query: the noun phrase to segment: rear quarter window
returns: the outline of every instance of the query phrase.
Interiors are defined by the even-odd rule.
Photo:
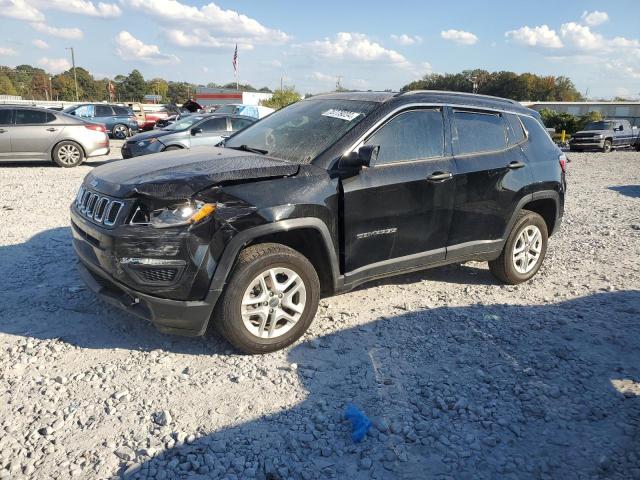
[[[516,145],[526,139],[526,135],[523,126],[517,116],[513,114],[505,114],[504,118],[506,122],[507,127],[508,141],[509,145]]]
[[[458,154],[466,154],[487,152],[501,150],[507,148],[507,138],[504,121],[501,115],[490,113],[470,111],[454,111],[454,117],[458,140]]]
[[[537,120],[528,116],[520,115],[519,117],[527,132],[528,136],[528,147],[531,153],[526,155],[530,161],[536,163],[546,161],[550,161],[557,162],[559,151],[547,132],[540,124]]]

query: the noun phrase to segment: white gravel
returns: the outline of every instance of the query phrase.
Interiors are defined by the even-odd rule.
[[[484,264],[472,263],[388,279],[344,295],[323,300],[316,319],[305,339],[286,351],[262,356],[238,356],[219,338],[184,338],[161,335],[149,324],[104,305],[85,289],[76,272],[69,231],[68,207],[82,178],[100,159],[71,170],[39,165],[0,165],[0,479],[37,478],[171,478],[286,479],[290,478],[585,479],[640,479],[640,152],[618,152],[609,154],[571,154],[567,208],[563,229],[552,238],[544,267],[530,283],[515,287],[497,285]],[[342,413],[352,401],[375,423],[364,441],[354,445]]]

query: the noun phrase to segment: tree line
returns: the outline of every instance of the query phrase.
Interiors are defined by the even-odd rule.
[[[191,98],[195,97],[196,88],[204,86],[195,83],[170,81],[160,78],[145,80],[141,72],[135,69],[127,75],[118,75],[111,79],[106,78],[96,79],[85,69],[81,67],[76,67],[75,71],[78,89],[78,99],[86,101],[109,101],[109,82],[111,81],[115,90],[114,101],[142,101],[144,96],[149,94],[162,96],[162,102],[182,103]],[[34,100],[43,100],[76,101],[76,95],[73,68],[56,75],[50,75],[44,69],[27,65],[19,65],[14,68],[0,65],[0,95],[20,95],[23,99]],[[258,89],[248,84],[238,86],[242,91],[265,92],[272,92],[269,88],[265,87]],[[225,88],[236,89],[236,83],[220,85],[213,82],[205,85],[211,88]]]
[[[584,99],[571,80],[564,76],[542,76],[530,73],[519,74],[509,71],[489,72],[485,70],[478,69],[474,70],[465,70],[459,73],[446,73],[442,74],[434,73],[425,75],[422,79],[412,82],[402,87],[401,91],[420,90],[443,90],[473,93],[474,81],[477,86],[477,93],[512,99],[518,101],[532,100],[539,101],[580,101]]]

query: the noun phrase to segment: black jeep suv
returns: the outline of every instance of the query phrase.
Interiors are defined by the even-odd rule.
[[[476,95],[443,92],[369,93],[332,94],[313,97],[280,110],[226,140],[225,148],[205,147],[104,165],[89,172],[71,207],[73,241],[85,282],[104,299],[155,324],[161,331],[202,336],[210,322],[239,350],[256,353],[277,350],[295,342],[309,327],[321,296],[346,291],[375,278],[456,262],[486,260],[497,279],[513,284],[528,280],[538,271],[545,255],[548,238],[559,226],[563,212],[565,185],[565,157],[553,143],[534,112],[512,101]]]

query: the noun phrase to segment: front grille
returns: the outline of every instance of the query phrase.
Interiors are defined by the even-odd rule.
[[[178,270],[174,268],[147,268],[149,269],[140,270],[137,272],[146,282],[153,283],[167,283],[172,282],[175,278]]]
[[[114,226],[119,219],[124,210],[124,203],[120,201],[112,199],[92,191],[81,186],[76,197],[75,203],[76,207],[80,214],[95,223],[104,225],[109,227]]]

